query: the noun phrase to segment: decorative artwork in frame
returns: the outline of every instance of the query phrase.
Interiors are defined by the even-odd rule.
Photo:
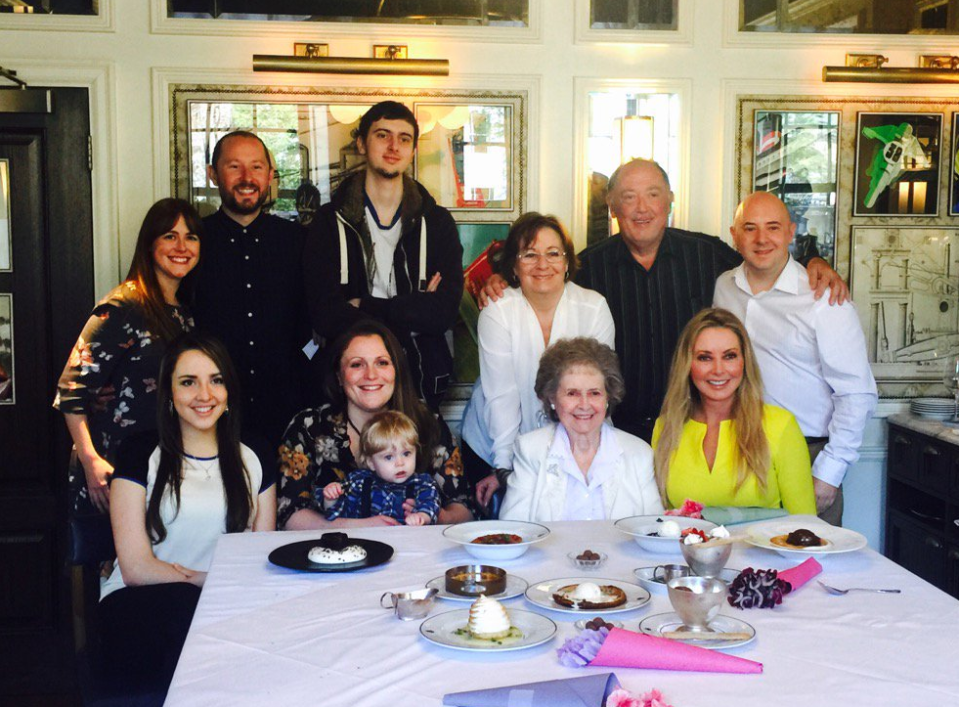
[[[952,129],[953,143],[952,157],[949,163],[949,171],[951,176],[950,183],[950,215],[959,216],[959,113],[953,113]]]
[[[855,179],[854,216],[937,216],[939,212],[939,158],[942,130],[942,114],[884,113],[861,112],[858,116]]]
[[[13,326],[13,295],[9,293],[0,293],[0,404],[12,404],[16,401],[14,395]]]
[[[959,356],[959,229],[943,227],[919,227],[853,226],[853,250],[851,290],[866,336],[868,353],[881,395],[895,397],[941,394],[947,364]]]
[[[797,236],[815,238],[820,255],[832,262],[835,249],[837,221],[840,112],[836,111],[809,111],[755,110],[754,117],[752,191],[764,191],[774,193],[784,202],[797,229]]]
[[[171,86],[173,194],[193,201],[204,215],[219,207],[218,191],[206,175],[206,167],[216,141],[231,130],[248,129],[262,138],[272,154],[277,170],[269,207],[273,213],[308,224],[318,207],[329,201],[333,192],[345,178],[364,169],[365,163],[351,134],[363,113],[372,105],[386,99],[406,103],[419,117],[421,134],[412,173],[459,222],[512,222],[526,208],[527,92],[523,90],[506,91],[451,89],[327,89],[307,87],[223,86],[177,84]]]

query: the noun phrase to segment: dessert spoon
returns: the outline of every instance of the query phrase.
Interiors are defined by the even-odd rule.
[[[892,593],[897,594],[902,592],[898,589],[857,588],[842,589],[833,587],[826,584],[820,580],[816,580],[828,593],[839,596],[844,595],[851,591],[860,591],[880,593]]]

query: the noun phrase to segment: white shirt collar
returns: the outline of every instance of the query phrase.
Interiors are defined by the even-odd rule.
[[[790,256],[787,262],[776,281],[769,291],[777,290],[791,294],[798,294],[800,290],[800,273],[804,272],[804,268]],[[746,275],[746,264],[742,263],[734,270],[734,281],[737,287],[751,296],[754,296]]]

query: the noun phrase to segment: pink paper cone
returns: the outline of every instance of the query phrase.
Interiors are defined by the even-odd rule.
[[[788,581],[791,584],[793,592],[816,576],[822,572],[822,565],[814,558],[809,558],[794,568],[778,572],[778,578]]]
[[[613,628],[590,666],[599,666],[704,672],[743,673],[760,673],[764,670],[761,663],[664,638]]]

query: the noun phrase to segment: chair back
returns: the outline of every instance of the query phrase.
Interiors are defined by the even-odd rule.
[[[112,531],[109,515],[99,513],[95,515],[79,515],[71,517],[69,521],[69,537],[67,553],[68,562],[72,565],[93,565],[112,560],[116,557]]]

